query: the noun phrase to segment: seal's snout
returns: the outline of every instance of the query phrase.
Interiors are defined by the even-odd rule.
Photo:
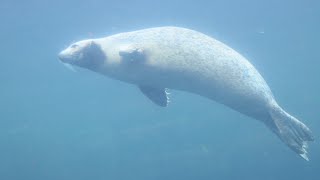
[[[61,62],[68,63],[72,58],[70,54],[71,53],[69,53],[65,50],[61,51],[58,55],[58,59],[59,58]]]
[[[63,60],[64,55],[63,52],[60,52],[58,55],[58,57],[62,62]]]

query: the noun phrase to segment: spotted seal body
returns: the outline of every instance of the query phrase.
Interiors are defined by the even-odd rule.
[[[166,89],[174,89],[194,93],[218,102],[227,106],[239,112],[263,122],[285,143],[293,150],[307,160],[307,141],[312,141],[313,138],[308,127],[284,111],[276,102],[269,87],[263,78],[248,60],[231,48],[209,36],[190,29],[175,27],[159,27],[117,34],[103,38],[97,39],[89,39],[75,43],[60,53],[59,57],[62,62],[83,67],[110,77],[116,79],[136,85],[140,88],[141,92],[156,104],[165,107],[168,103]]]

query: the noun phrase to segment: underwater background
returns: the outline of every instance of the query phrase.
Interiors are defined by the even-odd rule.
[[[237,179],[254,180],[316,180],[320,178],[320,146],[319,142],[320,126],[320,53],[319,49],[320,35],[320,0],[193,0],[163,0],[159,1],[145,0],[51,0],[0,0],[0,176],[0,180],[129,180],[203,180],[208,179],[231,180]],[[217,103],[193,94],[171,90],[169,107],[163,108],[156,106],[141,93],[137,87],[79,68],[75,73],[66,68],[58,61],[57,54],[72,42],[88,38],[96,38],[122,32],[167,25],[185,27],[205,33],[225,43],[243,55],[258,69],[270,86],[278,102],[283,108],[306,124],[313,132],[316,140],[309,147],[309,162],[305,161],[292,151],[263,124]]]

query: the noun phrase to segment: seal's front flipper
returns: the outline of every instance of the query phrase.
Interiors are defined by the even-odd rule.
[[[158,105],[162,107],[167,107],[169,101],[168,94],[165,88],[157,88],[145,86],[139,86],[139,88],[144,95],[148,97],[151,101]]]
[[[120,47],[119,54],[120,57],[121,55],[122,60],[129,62],[133,62],[137,61],[139,62],[144,59],[145,59],[145,57],[143,49],[138,47],[139,46],[131,45],[125,45],[127,46]]]

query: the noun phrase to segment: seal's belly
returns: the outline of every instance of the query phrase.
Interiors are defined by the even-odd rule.
[[[247,115],[255,117],[258,116],[262,116],[268,108],[265,107],[273,100],[272,93],[265,82],[259,79],[260,75],[257,78],[254,73],[249,69],[240,69],[236,72],[234,72],[234,68],[240,68],[236,67],[231,68],[227,63],[224,67],[216,68],[217,66],[213,67],[210,63],[200,65],[191,63],[186,65],[184,62],[183,65],[176,63],[180,61],[171,61],[166,63],[162,66],[158,64],[158,65],[143,72],[148,72],[147,75],[142,79],[141,83],[145,83],[154,87],[167,87],[165,88],[180,90],[193,93],[213,100],[226,105],[234,109]]]

